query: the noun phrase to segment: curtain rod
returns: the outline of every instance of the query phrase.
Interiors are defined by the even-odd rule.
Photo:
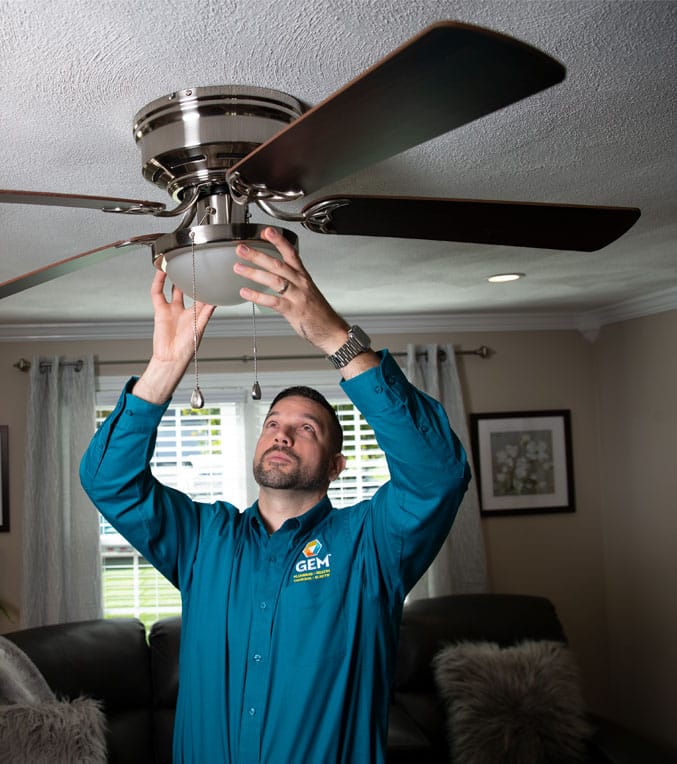
[[[299,354],[295,355],[257,355],[257,361],[319,360],[323,356],[308,354]],[[199,358],[200,364],[207,363],[220,363],[235,362],[250,363],[254,361],[254,355],[229,356],[214,358]],[[484,359],[488,358],[491,354],[491,350],[484,344],[476,348],[467,350],[461,349],[455,351],[455,355],[476,355]],[[148,359],[126,359],[121,360],[101,360],[95,363],[100,366],[107,365],[139,365],[147,363]],[[23,372],[29,371],[31,367],[31,361],[21,357],[13,366]],[[65,361],[60,365],[75,367],[76,372],[82,368],[83,360]],[[51,368],[52,363],[48,361],[41,361],[39,370],[46,371]],[[442,350],[438,350],[438,360],[446,360],[446,353]],[[390,353],[396,357],[404,357],[408,354],[404,351]],[[428,351],[417,352],[417,357],[426,356]]]

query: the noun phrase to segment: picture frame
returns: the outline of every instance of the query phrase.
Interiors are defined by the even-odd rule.
[[[8,438],[8,425],[0,425],[0,532],[9,532],[10,527],[9,516],[9,461]]]
[[[544,410],[470,414],[472,449],[482,516],[575,512],[575,503],[570,410]]]

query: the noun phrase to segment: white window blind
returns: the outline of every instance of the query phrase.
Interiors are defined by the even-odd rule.
[[[226,500],[245,510],[256,498],[256,487],[251,476],[251,461],[254,447],[270,401],[253,401],[241,391],[230,400],[196,412],[178,403],[168,408],[159,426],[156,447],[151,463],[153,474],[165,484],[179,489],[198,501]],[[181,605],[179,592],[165,579],[102,518],[101,535],[104,613],[106,617],[137,617],[149,627],[157,619],[180,613]],[[373,432],[362,416],[341,392],[329,388],[322,391],[335,407],[344,430],[344,453],[347,459],[346,471],[330,486],[329,496],[335,506],[343,507],[370,497],[389,477],[385,457],[378,446]],[[98,405],[97,424],[101,423],[110,412],[110,406]],[[276,393],[281,387],[298,383],[299,379],[272,387]],[[104,392],[99,399],[100,403],[111,397]],[[301,383],[321,388],[304,378]]]

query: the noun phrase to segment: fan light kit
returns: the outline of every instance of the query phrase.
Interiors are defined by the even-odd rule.
[[[240,302],[239,289],[245,282],[232,271],[237,243],[243,242],[274,255],[276,251],[259,237],[264,226],[249,224],[252,203],[276,220],[299,224],[314,234],[380,236],[567,250],[594,251],[622,236],[640,217],[636,208],[398,196],[342,196],[310,200],[296,213],[283,208],[299,202],[341,178],[560,83],[566,75],[562,64],[528,44],[486,29],[445,20],[429,27],[312,109],[297,99],[280,91],[248,86],[197,87],[178,91],[147,104],[134,118],[134,135],[142,155],[142,176],[168,193],[175,206],[168,210],[163,203],[127,199],[29,191],[0,190],[0,202],[88,208],[118,214],[181,218],[174,232],[142,234],[78,254],[0,284],[0,299],[106,259],[132,247],[150,247],[153,265],[163,270],[185,292],[211,304],[230,305]],[[296,247],[297,235],[282,227],[281,234]]]

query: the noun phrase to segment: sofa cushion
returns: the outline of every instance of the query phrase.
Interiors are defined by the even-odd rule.
[[[584,761],[590,729],[585,718],[585,709],[576,662],[565,644],[549,641],[527,641],[505,649],[494,643],[462,643],[444,648],[434,659],[435,678],[441,694],[449,704],[448,728],[454,760],[468,764],[563,764]]]

